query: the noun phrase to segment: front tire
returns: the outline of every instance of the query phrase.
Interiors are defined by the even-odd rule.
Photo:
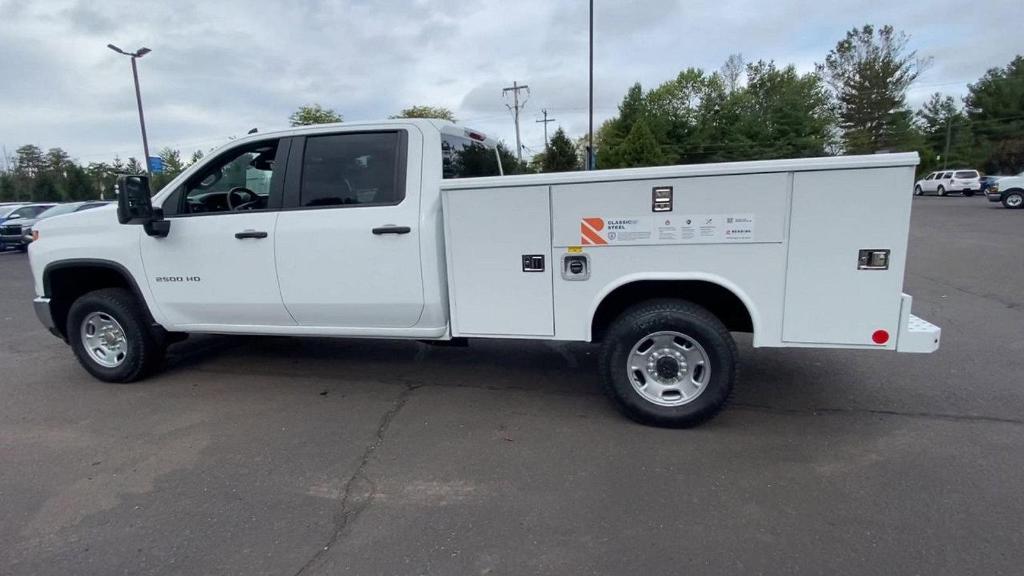
[[[919,186],[915,186],[914,193],[914,195],[919,196],[921,196],[923,193],[921,186],[917,185]]]
[[[638,422],[661,427],[691,427],[710,419],[724,407],[731,393],[736,376],[738,357],[735,343],[724,324],[704,308],[682,300],[656,300],[637,305],[625,312],[611,324],[602,348],[601,369],[606,392],[625,415]]]
[[[107,288],[87,293],[76,300],[69,310],[66,331],[67,337],[80,364],[92,375],[102,381],[118,383],[132,382],[144,378],[158,366],[164,355],[164,346],[149,327],[142,305],[130,291],[120,288]]]
[[[1012,209],[1019,209],[1024,207],[1024,192],[1018,191],[1015,190],[1004,195],[1001,202],[1005,208]]]

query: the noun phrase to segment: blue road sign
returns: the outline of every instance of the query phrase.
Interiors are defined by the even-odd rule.
[[[154,173],[163,173],[163,160],[159,157],[148,157],[148,166],[149,172]]]

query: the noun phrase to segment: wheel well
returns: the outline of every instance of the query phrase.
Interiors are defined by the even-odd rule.
[[[119,287],[134,292],[138,297],[138,292],[133,282],[120,270],[111,266],[96,264],[77,264],[49,269],[44,273],[44,288],[46,296],[50,297],[50,311],[56,327],[66,339],[66,328],[68,312],[71,306],[80,296],[98,289]],[[144,309],[146,303],[142,302]]]
[[[712,282],[692,280],[656,280],[654,281],[639,281],[626,284],[615,289],[604,298],[598,307],[592,320],[592,340],[596,342],[601,340],[609,325],[626,309],[642,301],[658,298],[675,298],[685,300],[703,307],[720,319],[731,332],[753,332],[753,322],[747,307],[732,291]]]

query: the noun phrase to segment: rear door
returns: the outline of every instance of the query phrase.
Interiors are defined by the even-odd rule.
[[[393,128],[378,130],[343,131],[313,135],[296,141],[289,164],[285,206],[277,225],[276,255],[280,288],[286,308],[299,325],[355,329],[412,327],[417,323],[424,306],[423,282],[420,264],[420,161],[424,144],[419,130]]]
[[[821,345],[853,345],[876,346],[873,340],[874,333],[883,329],[890,335],[897,335],[910,218],[911,196],[901,193],[913,176],[911,167],[804,172],[794,173],[793,184],[784,308],[783,342]],[[860,262],[861,250],[889,251],[884,267],[869,269]],[[889,348],[895,345],[895,338],[887,340]]]

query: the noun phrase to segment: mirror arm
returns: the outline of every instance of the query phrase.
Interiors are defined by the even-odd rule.
[[[169,233],[171,222],[164,217],[162,208],[153,208],[153,218],[143,224],[143,228],[148,236],[161,238],[166,237]]]

